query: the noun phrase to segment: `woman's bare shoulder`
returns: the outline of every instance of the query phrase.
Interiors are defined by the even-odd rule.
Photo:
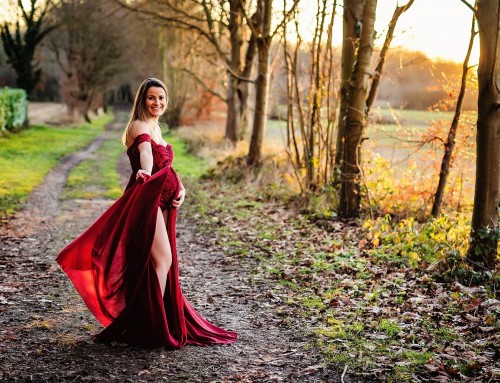
[[[134,139],[138,136],[142,134],[150,134],[150,130],[149,125],[145,122],[140,120],[136,120],[131,123],[129,130],[130,128],[131,132],[131,138]]]

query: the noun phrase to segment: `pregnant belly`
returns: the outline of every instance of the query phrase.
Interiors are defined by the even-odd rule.
[[[177,175],[171,167],[167,173],[167,178],[162,191],[161,196],[160,205],[162,209],[170,206],[172,201],[177,197],[179,190],[179,180]]]

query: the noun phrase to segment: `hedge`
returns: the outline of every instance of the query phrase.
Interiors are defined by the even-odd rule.
[[[4,89],[0,89],[0,131],[11,131],[23,127],[27,121],[27,115],[28,101],[26,92],[22,89],[2,88]]]

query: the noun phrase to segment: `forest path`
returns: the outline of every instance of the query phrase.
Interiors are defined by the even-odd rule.
[[[123,121],[114,121],[106,132],[85,149],[63,159],[31,196],[25,206],[8,225],[0,240],[0,381],[11,382],[227,382],[336,382],[341,380],[335,373],[324,368],[320,356],[308,347],[308,326],[305,318],[283,318],[266,279],[256,278],[252,273],[252,260],[226,260],[216,246],[216,239],[202,235],[194,222],[189,222],[180,209],[178,233],[179,264],[181,285],[187,298],[201,314],[215,324],[239,332],[239,340],[232,345],[201,347],[188,346],[181,350],[171,351],[161,349],[151,350],[129,347],[94,344],[90,337],[102,328],[89,312],[65,275],[55,261],[56,255],[65,245],[89,226],[112,202],[108,200],[60,200],[60,195],[69,173],[82,159],[96,155],[95,151],[106,139],[116,139],[117,133],[123,126]],[[128,171],[123,160],[117,166],[125,179]]]

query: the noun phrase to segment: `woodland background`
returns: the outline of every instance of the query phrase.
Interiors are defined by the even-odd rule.
[[[166,138],[178,141],[204,162],[201,170],[193,172],[195,217],[216,233],[227,256],[257,259],[264,274],[277,281],[280,299],[318,324],[314,343],[334,365],[401,381],[422,374],[437,381],[477,381],[498,377],[498,253],[499,131],[498,40],[495,27],[500,17],[500,5],[494,0],[471,2],[456,0],[456,6],[470,9],[470,42],[463,63],[430,59],[423,53],[390,46],[399,18],[410,17],[415,0],[397,2],[391,22],[380,31],[373,29],[378,7],[388,7],[387,1],[365,0],[240,0],[216,1],[33,0],[3,2],[2,47],[0,51],[0,87],[25,88],[32,113],[42,105],[65,105],[51,124],[60,130],[100,120],[104,114],[129,108],[139,83],[146,77],[161,78],[169,90],[169,107],[163,118]],[[38,180],[17,193],[14,178],[0,185],[1,214],[5,223],[14,217]],[[301,35],[301,5],[315,9],[311,36]],[[45,128],[31,126],[1,133],[6,148],[27,133]],[[477,33],[481,40],[479,66],[469,65],[469,56]],[[334,23],[342,23],[342,45],[333,44]],[[76,188],[87,182],[84,170],[68,181]],[[113,183],[103,195],[116,199],[121,190]],[[8,149],[1,164],[6,173],[10,167]],[[417,339],[422,331],[429,338],[423,343]],[[116,145],[110,152],[119,153],[122,148]],[[466,342],[456,340],[465,331]],[[380,311],[388,318],[375,320]],[[369,353],[378,354],[378,360],[368,358]],[[107,159],[112,170],[115,157]],[[85,196],[95,196],[90,188]]]

